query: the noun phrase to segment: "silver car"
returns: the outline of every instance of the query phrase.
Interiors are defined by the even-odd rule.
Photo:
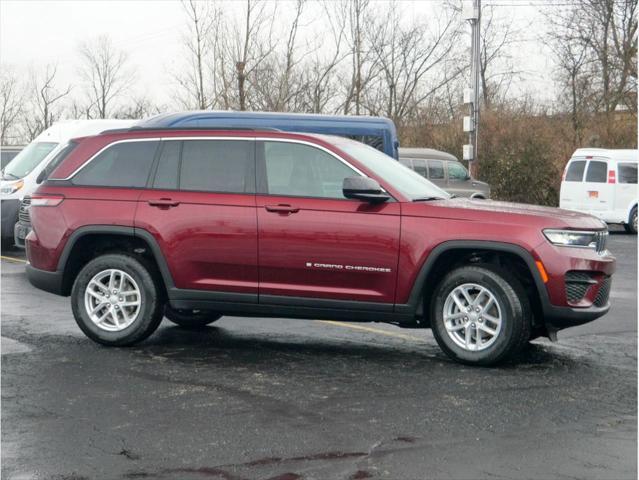
[[[449,193],[459,197],[466,197],[478,199],[490,199],[490,185],[472,178],[466,168],[458,161],[456,157],[448,153],[428,148],[399,148],[399,161],[404,165],[412,169]]]

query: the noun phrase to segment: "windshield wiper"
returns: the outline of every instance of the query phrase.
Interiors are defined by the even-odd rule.
[[[412,199],[412,202],[433,201],[434,200],[445,200],[447,199],[443,197],[433,196],[426,196],[424,197],[420,197]]]
[[[21,178],[17,176],[16,175],[9,172],[3,172],[3,178],[6,178],[7,174],[8,175],[12,177],[17,180]]]

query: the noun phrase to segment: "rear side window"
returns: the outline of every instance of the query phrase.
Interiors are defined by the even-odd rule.
[[[413,162],[413,168],[416,173],[420,174],[423,178],[428,178],[428,175],[426,161],[421,159],[414,159]]]
[[[628,184],[638,184],[638,163],[618,163],[618,169],[619,183]]]
[[[444,179],[444,168],[443,161],[439,160],[429,160],[429,179],[434,180],[439,180]]]
[[[384,153],[384,141],[382,136],[372,135],[345,135],[345,137],[355,140],[370,146]]]
[[[580,160],[574,161],[569,165],[566,175],[565,180],[567,182],[581,182],[583,178],[586,162],[585,160]]]
[[[37,180],[44,181],[51,173],[76,147],[77,143],[70,141],[67,145],[62,148],[54,157],[45,168],[43,172]]]
[[[587,171],[586,178],[586,182],[601,183],[606,183],[607,179],[607,163],[600,161],[590,161]]]
[[[255,165],[254,156],[255,146],[253,141],[225,140],[184,140],[182,148],[182,158],[180,174],[180,190],[205,191],[227,193],[255,193]]]
[[[81,169],[71,180],[74,185],[134,188],[140,188],[146,185],[159,141],[134,141],[115,144],[105,149]]]
[[[403,158],[405,159],[400,158],[399,161],[401,164],[407,167],[413,169],[411,159],[409,159]]]

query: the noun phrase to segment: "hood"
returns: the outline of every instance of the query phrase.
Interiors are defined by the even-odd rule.
[[[412,203],[403,210],[403,214],[422,216],[442,216],[453,219],[462,220],[516,224],[546,228],[594,229],[606,229],[606,224],[593,216],[577,212],[551,207],[487,200],[459,198],[437,201]]]

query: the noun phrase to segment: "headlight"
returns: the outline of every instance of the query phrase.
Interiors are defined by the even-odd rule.
[[[9,195],[14,193],[20,190],[24,185],[24,180],[18,180],[17,182],[3,186],[0,191],[0,193]]]
[[[598,243],[600,242],[601,232],[595,231],[580,231],[547,229],[543,231],[546,238],[555,245],[564,246],[598,249]]]

